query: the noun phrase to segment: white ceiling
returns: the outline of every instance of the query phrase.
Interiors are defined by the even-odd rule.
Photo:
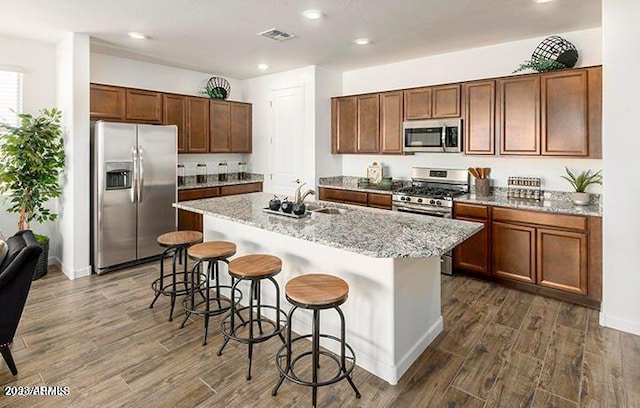
[[[550,3],[537,4],[530,0],[0,0],[0,33],[55,42],[67,31],[86,33],[92,35],[92,50],[242,79],[265,74],[257,69],[257,64],[263,62],[270,65],[269,73],[315,64],[346,70],[457,50],[561,32],[601,26],[601,0],[556,0]],[[280,43],[255,35],[259,32],[275,27],[294,33],[296,38]],[[326,16],[319,21],[308,21],[300,13],[309,8],[321,9]],[[130,31],[144,32],[151,38],[143,41],[131,40],[126,34]],[[359,37],[370,37],[374,43],[364,47],[354,45],[352,40]]]

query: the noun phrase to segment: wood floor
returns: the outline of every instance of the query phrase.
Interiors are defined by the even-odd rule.
[[[220,344],[219,319],[213,319],[208,346],[201,346],[202,321],[196,318],[182,330],[177,329],[182,317],[168,323],[168,298],[161,297],[154,309],[147,308],[152,296],[149,285],[159,271],[155,264],[69,282],[59,270],[53,270],[44,278],[34,282],[12,350],[20,374],[12,377],[4,362],[0,363],[0,384],[15,386],[70,386],[69,395],[64,397],[10,397],[0,394],[0,406],[48,407],[65,406],[92,407],[118,406],[287,407],[310,405],[310,389],[289,383],[283,384],[277,397],[271,397],[270,392],[277,378],[273,354],[281,345],[277,338],[255,347],[253,380],[245,382],[246,346],[230,343],[221,358],[215,354]],[[319,390],[320,406],[333,407],[640,407],[640,337],[598,327],[598,314],[592,310],[520,292],[464,276],[442,277],[445,330],[410,369],[397,386],[391,386],[360,368],[353,372],[363,399],[356,400],[346,381]]]

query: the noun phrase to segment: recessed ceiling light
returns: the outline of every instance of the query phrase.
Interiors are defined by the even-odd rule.
[[[532,0],[536,3],[548,3],[554,0]]]
[[[302,13],[304,17],[310,20],[316,20],[321,19],[323,15],[322,11],[314,9],[309,9],[311,10],[307,10]]]
[[[367,38],[359,38],[355,40],[354,39],[354,43],[362,46],[370,44],[372,42]]]
[[[269,65],[264,63],[260,63],[262,64],[258,64],[258,69],[263,70],[263,71],[268,69],[269,67]]]
[[[145,34],[137,32],[130,32],[129,31],[128,36],[133,39],[142,40],[147,38]]]

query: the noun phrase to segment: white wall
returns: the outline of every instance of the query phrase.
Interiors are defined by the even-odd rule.
[[[248,79],[243,82],[246,101],[253,104],[253,153],[249,155],[252,171],[265,174],[264,191],[272,191],[269,175],[271,167],[269,160],[270,156],[270,104],[272,90],[284,89],[296,86],[303,86],[303,105],[304,119],[303,132],[305,165],[304,172],[301,176],[309,188],[314,188],[317,180],[315,170],[315,66],[310,66],[275,74]]]
[[[61,262],[63,272],[71,279],[87,276],[91,273],[90,260],[90,196],[89,85],[89,36],[84,34],[68,33],[57,47],[57,105],[63,111],[66,163],[64,191],[59,203],[61,215],[59,223],[60,233],[63,239]]]
[[[340,94],[342,89],[342,75],[340,72],[331,70],[321,67],[316,67],[315,84],[316,89],[315,114],[316,119],[315,140],[315,146],[316,152],[315,157],[316,177],[334,176],[339,174],[343,174],[342,161],[342,157],[338,155],[331,155],[331,97]]]
[[[637,68],[640,63],[640,58],[637,52],[640,45],[640,26],[637,20],[640,15],[640,2],[624,0],[603,0],[603,60],[604,64],[603,123],[604,134],[603,155],[606,178],[604,189],[604,264],[603,301],[601,317],[601,324],[640,335],[640,297],[637,292],[640,287],[640,275],[638,271],[640,263],[640,219],[637,215],[640,192],[638,181],[635,176],[640,146],[635,118],[640,110],[640,102],[637,97],[640,92],[640,83],[637,79]]]
[[[545,37],[535,38],[466,50],[458,52],[427,57],[346,72],[343,75],[343,95],[405,88],[510,75],[519,64],[529,58],[535,48]],[[427,153],[410,156],[375,156],[343,155],[343,175],[366,175],[366,168],[373,160],[382,162],[388,174],[396,178],[409,178],[411,166],[429,166],[451,168],[466,168],[470,166],[492,167],[493,184],[499,186],[506,186],[506,177],[511,175],[538,176],[543,178],[545,189],[552,190],[571,191],[570,186],[560,178],[566,164],[575,170],[602,169],[602,161],[590,159],[512,158],[465,156],[461,154],[446,154]],[[575,44],[581,54],[577,66],[589,66],[602,64],[602,29],[596,28],[588,30],[559,34]],[[601,192],[600,186],[593,186],[590,191]]]
[[[4,36],[0,36],[0,69],[18,70],[23,72],[23,113],[37,114],[41,108],[50,108],[56,106],[56,91],[55,87],[56,75],[56,46],[52,44],[30,40]],[[49,222],[42,224],[32,224],[31,228],[36,232],[51,237],[50,258],[54,259],[60,257],[60,238],[58,233],[57,222]],[[0,229],[6,237],[14,234],[17,229],[18,215],[6,212],[4,203],[0,208]],[[49,202],[49,207],[53,212],[57,212],[57,201]]]

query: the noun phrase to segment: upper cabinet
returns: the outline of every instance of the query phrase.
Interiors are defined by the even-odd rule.
[[[379,94],[357,96],[357,153],[375,153],[379,152],[379,134],[380,130],[379,123],[380,106],[379,105]]]
[[[403,154],[403,132],[402,128],[403,114],[403,91],[396,91],[392,92],[380,93],[380,153],[387,154]]]
[[[495,86],[494,80],[465,83],[463,87],[465,119],[464,122],[464,148],[465,154],[487,155],[491,155],[495,154],[495,105],[496,101]]]
[[[92,119],[115,120],[125,120],[125,89],[116,87],[91,84],[90,87],[90,116]]]
[[[102,120],[171,125],[176,125],[178,130],[178,153],[252,153],[252,104],[219,100],[212,100],[208,98],[173,94],[111,86],[90,84],[90,119],[95,120]]]
[[[448,85],[410,89],[404,91],[404,120],[417,120],[435,118],[443,118],[460,117],[460,92],[461,88],[458,83],[453,85]]]
[[[500,145],[500,155],[540,155],[540,78],[537,74],[524,76],[501,79],[497,80],[497,116]]]
[[[332,152],[337,153],[378,153],[380,149],[380,101],[379,94],[369,94],[351,97],[332,98]]]

